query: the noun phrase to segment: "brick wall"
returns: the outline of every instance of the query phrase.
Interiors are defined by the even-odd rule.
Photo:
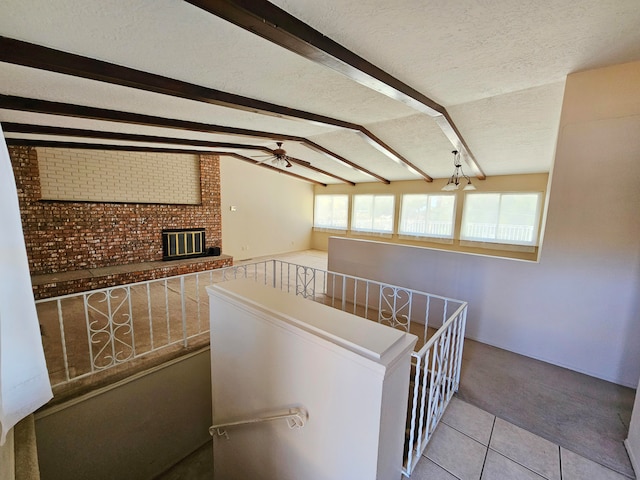
[[[105,202],[118,202],[172,204],[191,204],[196,205],[201,204],[199,155],[153,152],[135,152],[37,147],[37,151],[41,190],[41,198],[48,200],[67,200]]]
[[[9,150],[17,186],[28,258],[32,276],[95,268],[161,260],[162,256],[161,232],[162,228],[205,228],[207,246],[221,246],[220,178],[219,157],[211,155],[201,155],[199,165],[201,205],[186,205],[49,201],[42,200],[37,153],[36,148],[12,146]]]

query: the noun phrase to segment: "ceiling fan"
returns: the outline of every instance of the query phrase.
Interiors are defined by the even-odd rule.
[[[305,166],[311,165],[310,163],[305,161],[293,158],[288,156],[286,150],[282,149],[283,142],[276,142],[277,148],[273,150],[271,154],[267,155],[265,159],[257,162],[257,164],[261,164],[270,161],[274,166],[282,168],[288,168],[292,167],[293,163],[298,164]]]

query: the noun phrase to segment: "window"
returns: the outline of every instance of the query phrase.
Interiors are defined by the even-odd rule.
[[[406,235],[425,237],[452,238],[454,229],[455,199],[455,195],[406,194],[402,196],[402,207],[399,234]]]
[[[465,197],[461,239],[464,240],[533,246],[537,245],[537,237],[540,212],[541,193],[468,193]]]
[[[314,220],[314,227],[321,228],[342,230],[346,230],[348,225],[348,195],[315,195]]]
[[[351,227],[353,231],[384,233],[392,233],[394,221],[394,195],[354,195],[353,200],[353,213]]]

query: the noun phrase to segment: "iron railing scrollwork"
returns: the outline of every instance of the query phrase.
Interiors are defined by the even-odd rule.
[[[36,301],[39,318],[44,334],[43,341],[51,382],[54,388],[95,374],[168,348],[178,349],[209,342],[209,311],[206,285],[244,278],[396,328],[421,335],[423,346],[412,354],[412,386],[409,395],[408,417],[410,428],[403,473],[409,477],[454,392],[458,390],[467,308],[466,302],[380,282],[276,260],[268,260],[219,269],[135,283]]]
[[[303,297],[304,298],[315,298],[315,268],[298,265],[295,266],[296,274],[296,281],[295,294]]]
[[[125,287],[118,287],[88,294],[84,298],[85,310],[90,349],[92,369],[101,370],[129,360],[135,355],[135,346],[129,288]]]
[[[379,297],[380,302],[379,307],[379,323],[385,323],[394,328],[400,327],[408,331],[411,314],[412,292],[403,288],[387,286],[381,286],[381,291]]]

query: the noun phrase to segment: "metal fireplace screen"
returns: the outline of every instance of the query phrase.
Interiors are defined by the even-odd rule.
[[[206,254],[205,239],[205,229],[166,229],[162,231],[163,255],[163,260],[169,260],[203,256]]]

